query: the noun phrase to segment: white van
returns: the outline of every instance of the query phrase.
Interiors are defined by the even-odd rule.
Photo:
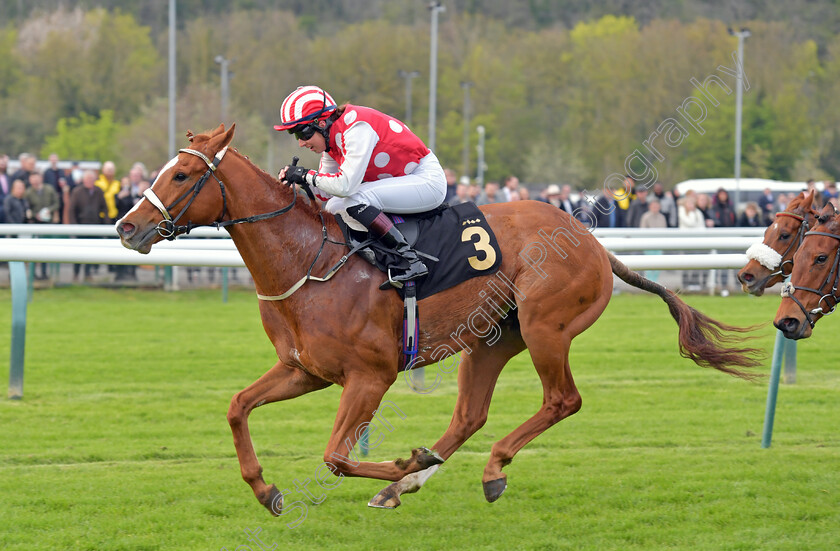
[[[780,193],[791,193],[795,195],[806,189],[806,182],[783,182],[774,180],[751,178],[742,178],[737,182],[739,191],[739,203],[736,210],[740,213],[748,202],[757,202],[763,194],[764,190],[769,188],[776,199]],[[713,197],[720,187],[728,192],[731,202],[735,203],[736,180],[732,178],[712,178],[710,179],[696,179],[683,181],[675,185],[675,189],[683,196],[690,190]],[[819,181],[815,185],[820,192],[824,189],[823,182]]]

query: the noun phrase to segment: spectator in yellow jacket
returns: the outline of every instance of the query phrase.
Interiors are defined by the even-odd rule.
[[[116,170],[114,163],[111,161],[107,161],[103,164],[100,176],[96,182],[96,186],[102,189],[108,210],[108,217],[113,220],[117,219],[118,210],[116,204],[115,197],[120,192],[121,184],[119,180],[115,178]]]

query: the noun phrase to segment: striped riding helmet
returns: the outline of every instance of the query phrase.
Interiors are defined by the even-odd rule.
[[[290,130],[299,125],[314,122],[325,118],[337,108],[336,104],[332,97],[319,87],[315,86],[301,86],[286,97],[282,104],[280,114],[281,123],[273,127],[277,131]]]

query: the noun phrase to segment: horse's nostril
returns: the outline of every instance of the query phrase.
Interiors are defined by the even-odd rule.
[[[740,276],[742,281],[748,283],[752,282],[755,278],[752,274],[748,273],[745,273]]]
[[[785,318],[774,324],[778,329],[788,334],[793,333],[798,329],[799,323],[795,318]]]
[[[134,224],[128,223],[123,223],[119,228],[121,234],[124,235],[129,235],[134,232],[135,228]]]

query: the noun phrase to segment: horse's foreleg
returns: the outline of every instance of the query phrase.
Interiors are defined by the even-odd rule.
[[[346,382],[341,398],[332,434],[324,454],[324,459],[336,476],[351,476],[396,481],[407,475],[444,462],[441,458],[426,448],[414,449],[410,458],[377,463],[360,461],[354,450],[355,444],[363,432],[370,426],[376,426],[370,423],[376,413],[385,392],[393,381],[388,381],[357,378]]]
[[[309,392],[327,387],[330,383],[313,376],[298,368],[279,362],[256,381],[233,397],[227,416],[230,425],[243,479],[249,484],[258,500],[275,515],[279,515],[282,509],[282,496],[275,486],[266,484],[262,476],[262,468],[257,459],[249,432],[247,420],[252,410],[262,405],[293,398]]]

